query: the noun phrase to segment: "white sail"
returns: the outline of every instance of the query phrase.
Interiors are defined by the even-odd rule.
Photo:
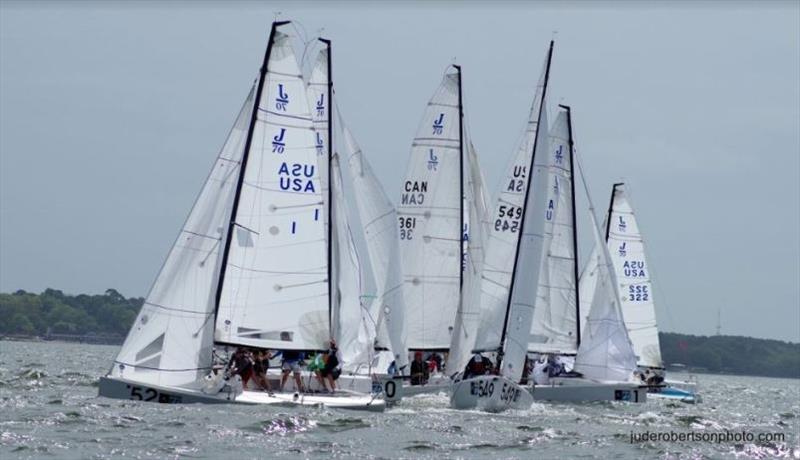
[[[544,229],[547,208],[548,168],[536,160],[537,154],[546,157],[550,150],[550,140],[547,134],[547,117],[546,102],[543,98],[540,119],[541,132],[536,137],[534,164],[530,177],[529,191],[523,212],[519,245],[512,285],[509,293],[510,297],[501,371],[502,375],[516,382],[521,379],[526,360],[537,299],[538,283],[545,246]]]
[[[633,372],[636,368],[636,357],[626,329],[619,303],[615,277],[609,258],[609,253],[601,238],[593,213],[590,213],[597,249],[597,262],[596,287],[591,308],[582,335],[581,343],[576,356],[574,369],[590,379],[602,381],[633,381]]]
[[[222,250],[225,240],[244,146],[253,105],[254,88],[247,98],[185,223],[147,297],[114,363],[111,375],[155,385],[186,386],[198,381],[211,368],[215,300]]]
[[[519,145],[509,164],[506,177],[501,181],[499,190],[495,197],[493,213],[489,215],[489,224],[481,291],[482,319],[475,348],[479,350],[498,350],[501,346],[501,337],[508,304],[510,283],[518,243],[521,220],[528,180],[532,152],[536,141],[539,124],[539,115],[545,84],[545,75],[548,64],[547,59],[543,66],[526,127]],[[529,278],[526,283],[533,284]]]
[[[477,339],[478,330],[481,320],[480,296],[487,228],[487,208],[484,182],[474,147],[464,136],[468,146],[465,167],[467,171],[465,189],[465,232],[466,250],[464,261],[462,296],[463,301],[457,311],[446,369],[451,375],[464,369],[472,355]]]
[[[233,218],[235,230],[230,246],[216,321],[215,340],[221,343],[280,349],[323,349],[330,334],[328,266],[324,220],[325,209],[320,181],[314,130],[304,82],[288,35],[276,30],[271,48],[261,100],[257,101],[258,117],[253,130],[236,214]]]
[[[412,349],[446,349],[450,346],[451,332],[460,298],[461,257],[462,247],[461,224],[461,178],[458,73],[447,73],[427,106],[412,146],[408,169],[403,184],[398,208],[399,242],[404,278],[404,297],[406,308],[408,347]]]
[[[371,316],[377,323],[379,337],[388,337],[388,344],[378,343],[383,346],[388,345],[394,355],[398,368],[406,366],[408,362],[408,355],[406,347],[406,322],[404,316],[404,307],[397,224],[397,214],[394,206],[389,199],[366,158],[347,127],[342,124],[345,157],[347,158],[359,217],[366,241],[368,255],[375,279],[376,299],[374,303],[378,310],[371,309]]]
[[[599,256],[597,247],[593,247],[592,251],[585,264],[579,278],[580,317],[580,328],[581,334],[585,333],[585,323],[591,308],[596,289],[599,263],[598,260]]]
[[[343,184],[338,155],[335,155],[332,162],[333,206],[332,218],[334,226],[333,233],[336,248],[334,262],[337,274],[334,301],[335,334],[340,352],[343,366],[347,371],[354,371],[360,367],[368,366],[372,358],[372,351],[376,333],[375,324],[367,314],[361,303],[362,281],[362,270],[349,224],[351,220],[346,208]]]
[[[314,129],[314,144],[318,160],[317,165],[322,197],[328,198],[328,164],[327,157],[328,153],[329,119],[328,100],[329,88],[328,67],[329,49],[323,48],[318,53],[313,65],[307,88],[308,94],[309,110],[312,116]],[[328,215],[323,213],[323,222],[327,227],[328,221]]]
[[[607,245],[619,284],[619,291],[623,316],[640,366],[663,368],[663,362],[661,356],[650,272],[646,259],[643,239],[633,210],[623,184],[616,184],[613,189],[612,202],[608,224]]]
[[[547,155],[537,155],[536,163],[548,169],[548,181],[544,228],[545,250],[540,271],[537,299],[528,351],[542,353],[576,354],[578,341],[577,330],[576,303],[577,281],[575,275],[575,266],[577,262],[574,244],[574,235],[575,229],[572,191],[573,169],[571,161],[567,112],[563,111],[558,114],[550,133],[551,149]]]

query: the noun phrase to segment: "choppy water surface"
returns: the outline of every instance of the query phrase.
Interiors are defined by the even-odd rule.
[[[449,410],[445,395],[417,396],[381,414],[307,408],[295,409],[232,405],[168,405],[97,398],[96,381],[107,369],[118,347],[75,344],[0,342],[0,457],[5,458],[253,458],[604,458],[800,458],[800,380],[700,375],[704,403],[696,406],[654,400],[644,404],[600,403],[587,405],[537,404],[528,411],[493,414]],[[725,431],[785,434],[784,442],[743,443],[663,442],[631,443],[631,432]]]

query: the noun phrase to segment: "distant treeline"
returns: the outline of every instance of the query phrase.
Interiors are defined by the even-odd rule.
[[[69,335],[110,335],[124,338],[144,302],[143,298],[126,298],[114,289],[107,289],[103,295],[68,295],[59,290],[47,289],[40,294],[30,293],[20,290],[12,294],[0,294],[0,335],[24,335],[45,337],[50,334]]]
[[[662,356],[665,363],[672,365],[678,363],[686,365],[690,369],[718,373],[776,377],[800,378],[800,344],[768,339],[762,339],[738,336],[699,336],[661,332],[660,337]]]
[[[0,335],[29,336],[97,335],[118,337],[119,341],[124,338],[143,303],[144,298],[126,298],[114,289],[107,289],[103,295],[68,295],[58,290],[48,289],[40,294],[30,293],[21,290],[11,294],[0,294]],[[700,370],[708,372],[762,376],[800,378],[800,344],[780,341],[736,336],[698,336],[661,332],[660,337],[663,360],[667,365],[682,364],[692,370]]]

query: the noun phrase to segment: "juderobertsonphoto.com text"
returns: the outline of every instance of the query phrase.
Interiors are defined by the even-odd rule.
[[[754,433],[746,431],[726,431],[719,432],[694,431],[684,432],[677,432],[673,431],[659,432],[643,431],[645,432],[630,432],[630,443],[655,442],[696,442],[719,443],[746,443],[785,442],[786,438],[785,433]]]

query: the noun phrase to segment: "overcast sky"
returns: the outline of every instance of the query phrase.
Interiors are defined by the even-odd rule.
[[[573,106],[575,136],[598,209],[606,208],[611,184],[621,179],[629,183],[656,279],[657,312],[662,330],[701,334],[714,334],[720,308],[723,333],[800,341],[800,9],[798,2],[763,4],[711,2],[702,6],[616,3],[601,6],[511,3],[486,7],[449,2],[388,7],[356,3],[334,5],[241,3],[110,4],[4,4],[0,5],[0,291],[58,289],[73,293],[98,293],[112,286],[128,296],[144,296],[192,203],[260,65],[274,11],[299,22],[313,37],[321,27],[334,44],[334,79],[343,113],[391,196],[396,199],[414,133],[426,102],[454,57],[463,66],[465,103],[472,136],[493,193],[522,130],[549,39],[556,38],[551,80],[551,114],[559,101]],[[581,250],[587,251],[591,235],[583,225]]]

